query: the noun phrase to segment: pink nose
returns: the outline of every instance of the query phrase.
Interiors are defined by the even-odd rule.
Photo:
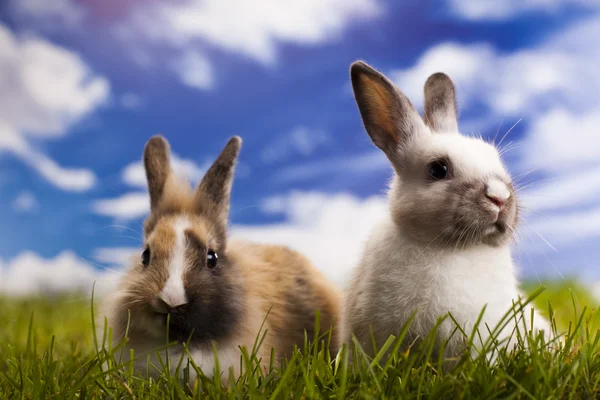
[[[507,199],[508,198],[501,198],[503,197],[487,194],[486,195],[487,198],[501,209],[505,206]]]

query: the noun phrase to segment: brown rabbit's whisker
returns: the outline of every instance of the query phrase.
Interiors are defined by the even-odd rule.
[[[77,255],[77,259],[81,261],[91,265],[97,268],[97,269],[109,271],[116,273],[125,277],[126,273],[122,271],[113,270],[96,262],[93,261]]]
[[[144,303],[140,300],[132,300],[134,301],[127,302],[123,304],[122,303],[121,310],[130,309],[134,306]]]
[[[138,231],[129,227],[123,225],[119,225],[113,224],[115,225],[109,225],[104,227],[105,229],[108,228],[112,228],[123,229],[131,231],[141,236],[141,232]]]
[[[141,238],[137,237],[135,237],[127,235],[121,235],[117,236],[114,237],[118,238],[125,238],[134,240],[140,243],[143,243],[143,240]]]
[[[126,275],[126,272],[116,270],[106,267],[100,267],[104,270],[108,271],[124,276]]]

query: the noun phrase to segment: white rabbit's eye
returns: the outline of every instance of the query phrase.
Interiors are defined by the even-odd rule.
[[[439,160],[433,162],[429,164],[428,168],[429,172],[429,175],[432,180],[442,180],[447,178],[449,173],[449,169],[448,164],[444,161]]]
[[[217,267],[218,257],[217,253],[212,250],[208,250],[207,255],[207,266],[212,269],[213,268]]]
[[[148,266],[150,262],[151,255],[150,250],[149,248],[146,248],[143,252],[141,256],[141,260],[144,267],[148,267]]]

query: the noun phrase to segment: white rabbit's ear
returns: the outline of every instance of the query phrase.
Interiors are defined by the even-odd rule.
[[[236,162],[241,146],[242,141],[240,137],[234,136],[228,142],[216,160],[206,173],[197,190],[195,196],[195,201],[196,207],[200,213],[210,219],[216,224],[215,228],[219,229],[219,234],[224,236],[226,230],[229,213],[230,197]]]
[[[424,91],[425,98],[424,113],[424,118],[425,122],[434,132],[447,133],[454,133],[458,132],[457,115],[457,110],[454,85],[450,78],[444,73],[435,73],[429,77],[425,84]]]
[[[145,168],[151,204],[151,209],[154,210],[158,205],[163,195],[166,182],[171,174],[170,159],[170,148],[166,139],[161,136],[153,136],[147,143],[145,147],[143,159]]]
[[[382,74],[362,61],[358,61],[351,64],[350,73],[354,94],[365,127],[374,144],[385,152],[389,159],[393,159],[397,149],[407,142],[414,135],[421,131],[424,126],[423,120],[405,95],[391,82]]]

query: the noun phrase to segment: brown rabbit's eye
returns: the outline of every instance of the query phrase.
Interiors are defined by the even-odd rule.
[[[217,267],[218,257],[217,253],[212,250],[208,250],[207,255],[207,266],[212,269],[213,268]]]
[[[141,260],[144,267],[148,267],[148,266],[150,262],[151,253],[149,248],[146,248],[143,252],[141,256]]]
[[[429,164],[428,168],[429,174],[430,179],[435,180],[442,180],[447,178],[449,173],[449,169],[448,165],[445,161],[439,160],[440,161],[435,161]]]

